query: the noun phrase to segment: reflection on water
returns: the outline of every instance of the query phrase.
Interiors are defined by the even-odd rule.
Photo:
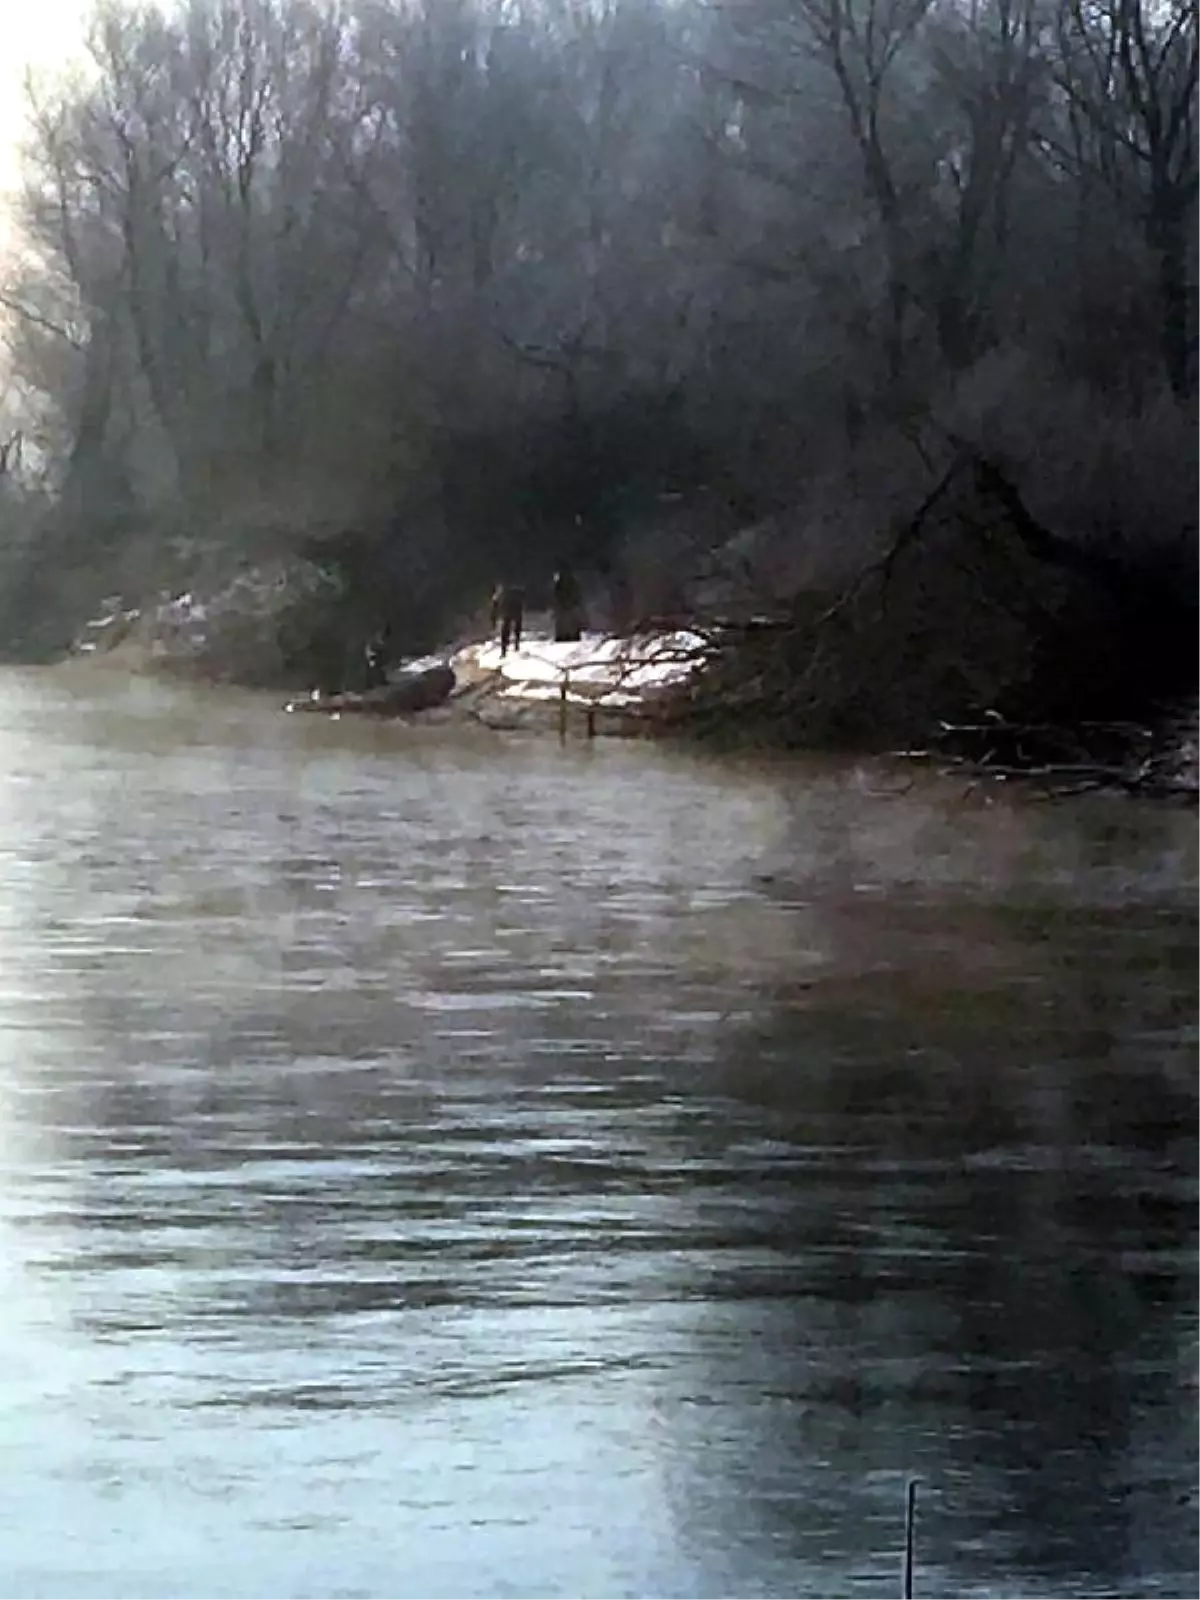
[[[11,1595],[886,1595],[898,1593],[903,1481],[922,1478],[918,1590],[930,1594],[1193,1594],[1196,1582],[1196,856],[1192,818],[1105,800],[1048,807],[832,765],[714,766],[676,752],[281,719],[268,703],[59,673],[0,679],[0,1421],[9,1469],[0,1488],[0,1593]]]

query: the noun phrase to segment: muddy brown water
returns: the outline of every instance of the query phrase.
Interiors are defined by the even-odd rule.
[[[270,698],[196,692],[82,669],[0,674],[0,1586],[10,1596],[886,1596],[899,1594],[904,1482],[919,1476],[918,1595],[1190,1595],[1196,1593],[1196,830],[1192,815],[1103,798],[1052,806],[846,763],[723,764],[660,748],[282,717]]]

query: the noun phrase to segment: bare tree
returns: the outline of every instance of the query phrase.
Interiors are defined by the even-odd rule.
[[[845,538],[847,503],[865,528],[926,469],[911,441],[921,418],[969,413],[1031,462],[1054,434],[1062,483],[1077,494],[1082,463],[1118,439],[1149,462],[1160,400],[1186,420],[1195,390],[1196,16],[1178,0],[737,0],[198,0],[122,5],[102,0],[92,21],[88,75],[41,84],[31,98],[21,253],[0,288],[29,430],[82,552],[105,564],[91,512],[111,504],[112,539],[152,550],[183,529],[211,547],[352,548],[364,575],[387,563],[415,572],[448,603],[497,561],[538,561],[565,539],[574,559],[604,561],[629,527],[652,528],[663,504],[722,506],[718,522],[820,501],[830,514],[790,520],[817,541]]]
[[[1067,136],[1043,129],[1046,147],[1061,160],[1065,155],[1078,177],[1103,184],[1141,232],[1156,267],[1160,358],[1172,390],[1181,400],[1195,393],[1195,287],[1189,271],[1189,248],[1194,227],[1197,181],[1197,13],[1190,0],[1154,5],[1135,0],[1062,0],[1055,17],[1058,52],[1054,77],[1065,103]]]
[[[1040,46],[1037,0],[985,0],[966,9],[944,4],[931,11],[927,41],[932,77],[924,105],[938,134],[937,173],[933,204],[935,220],[927,255],[929,301],[942,356],[953,371],[965,369],[1003,337],[1005,290],[1021,270],[1014,258],[1015,209],[1022,195],[1022,165],[1029,165],[1032,122],[1045,93],[1046,69]]]

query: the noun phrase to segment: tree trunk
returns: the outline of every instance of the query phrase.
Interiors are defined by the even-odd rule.
[[[1181,401],[1189,399],[1195,393],[1196,375],[1192,349],[1190,296],[1187,281],[1187,241],[1184,220],[1185,198],[1173,191],[1163,192],[1155,185],[1157,192],[1152,192],[1147,227],[1148,240],[1156,257],[1162,359],[1171,391]]]

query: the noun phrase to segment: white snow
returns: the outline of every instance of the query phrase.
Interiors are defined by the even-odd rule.
[[[461,678],[496,673],[504,680],[503,696],[516,699],[540,700],[559,699],[565,682],[569,702],[619,706],[638,704],[651,694],[686,683],[699,666],[706,639],[697,633],[684,630],[628,640],[600,634],[585,635],[579,642],[559,643],[544,636],[525,637],[521,649],[502,656],[498,642],[469,646],[454,657],[451,663]]]

